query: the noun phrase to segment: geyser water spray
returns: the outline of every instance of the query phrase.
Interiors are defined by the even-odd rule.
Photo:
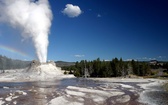
[[[9,24],[14,28],[18,28],[22,31],[21,35],[22,35],[24,39],[31,38],[35,48],[37,56],[40,62],[46,62],[47,58],[47,48],[49,43],[48,38],[50,27],[51,26],[52,14],[48,0],[0,0],[0,20],[1,22],[5,22]]]

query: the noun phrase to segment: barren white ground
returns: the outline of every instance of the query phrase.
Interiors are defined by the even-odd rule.
[[[157,105],[157,103],[154,103],[148,100],[148,96],[147,98],[144,93],[150,91],[158,91],[149,87],[154,86],[158,86],[162,85],[166,82],[168,82],[166,80],[154,79],[147,79],[139,78],[141,79],[119,78],[92,78],[86,79],[80,78],[76,78],[72,75],[63,75],[60,70],[58,75],[51,73],[51,74],[43,72],[37,73],[25,73],[25,72],[24,68],[23,70],[14,70],[6,71],[6,73],[0,74],[0,83],[9,82],[29,82],[36,81],[37,84],[39,80],[39,85],[32,85],[28,88],[21,86],[23,85],[16,87],[10,87],[6,86],[0,87],[1,90],[6,91],[8,91],[2,96],[0,96],[0,105],[5,104],[14,104],[18,105],[22,104],[24,105],[24,103],[19,103],[22,102],[18,99],[22,98],[31,97],[30,95],[33,94],[33,98],[37,98],[39,102],[36,103],[36,105],[91,105],[106,105],[125,104],[130,105],[139,104],[144,105],[142,104],[153,105]],[[43,85],[41,81],[48,81],[44,83]],[[3,91],[0,91],[0,95],[1,93]],[[50,82],[53,81],[54,79],[54,82]],[[26,102],[25,105],[27,105]]]

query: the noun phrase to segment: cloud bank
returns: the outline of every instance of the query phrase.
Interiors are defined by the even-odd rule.
[[[48,38],[49,31],[51,24],[52,16],[52,12],[49,5],[48,0],[37,0],[39,1],[33,0],[0,0],[0,22],[4,22],[10,25],[14,28],[21,30],[22,35],[24,39],[31,38],[34,45],[36,52],[38,58],[40,62],[46,62],[47,58],[47,48],[49,43]]]
[[[67,3],[66,8],[61,12],[71,18],[78,17],[82,12],[79,6],[74,5],[70,4],[68,4]]]

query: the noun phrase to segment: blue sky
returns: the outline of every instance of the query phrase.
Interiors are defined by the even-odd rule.
[[[168,60],[168,21],[168,0],[49,0],[53,15],[52,25],[50,31],[49,39],[48,56],[48,60],[52,60],[73,61],[78,61],[84,59],[89,60],[93,60],[99,57],[100,59],[105,60],[110,60],[115,57],[121,57],[125,60],[131,59],[144,60],[150,60],[154,59],[161,60]],[[0,45],[9,46],[13,48],[21,51],[25,53],[30,56],[19,56],[14,53],[0,49],[0,54],[8,56],[17,59],[23,59],[31,60],[36,58],[35,55],[33,45],[29,41],[29,40],[22,42],[22,37],[20,36],[18,31],[13,29],[7,25],[0,23]],[[71,4],[80,8],[81,12],[75,16],[69,16],[68,13],[63,12],[67,4]]]

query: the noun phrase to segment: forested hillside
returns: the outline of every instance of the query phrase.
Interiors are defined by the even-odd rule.
[[[61,61],[55,61],[57,67],[59,67],[70,66],[75,65],[75,62],[71,62]]]
[[[133,61],[135,60],[129,61],[123,61],[122,58],[118,59],[119,58],[115,58],[110,61],[101,61],[98,57],[98,59],[91,61],[81,60],[80,62],[76,62],[75,65],[62,67],[63,70],[66,70],[65,73],[70,72],[68,73],[72,73],[76,76],[79,77],[83,76],[98,77],[114,77],[127,76],[131,75],[142,76],[156,75],[158,71],[156,72],[157,69],[154,68],[161,68],[166,70],[165,73],[168,72],[168,63],[162,63],[162,65],[157,64],[153,65],[152,63],[152,66],[149,62],[141,61]]]
[[[0,70],[13,69],[19,69],[24,68],[28,66],[29,66],[30,62],[31,61],[26,61],[16,60],[9,58],[5,56],[0,55]]]

